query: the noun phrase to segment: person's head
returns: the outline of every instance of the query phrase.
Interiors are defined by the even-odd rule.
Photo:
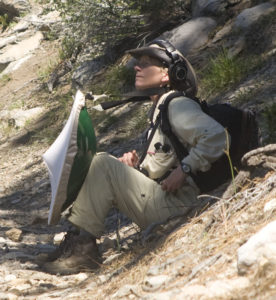
[[[185,57],[170,43],[164,40],[155,40],[148,45],[148,46],[140,48],[134,49],[128,51],[132,56],[138,60],[137,66],[135,68],[137,77],[136,80],[136,89],[144,89],[163,86],[168,86],[172,89],[176,90],[183,91],[189,96],[195,96],[197,92],[197,81],[195,73],[191,65]],[[142,79],[143,74],[146,73],[149,78],[150,76],[150,72],[145,72],[150,70],[151,65],[152,71],[155,70],[154,74],[158,75],[157,68],[165,76],[158,78],[162,80],[159,83],[152,80],[151,82],[151,86],[147,86],[143,84]],[[149,62],[144,65],[143,61]],[[148,67],[143,69],[143,65]],[[138,78],[141,74],[141,79]],[[155,86],[152,85],[156,82]]]
[[[136,89],[141,90],[162,87],[167,86],[169,83],[168,68],[164,67],[161,61],[156,58],[146,55],[141,55],[137,60],[134,68],[136,72],[135,85]]]

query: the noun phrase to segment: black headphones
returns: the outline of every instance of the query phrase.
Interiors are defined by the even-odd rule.
[[[187,67],[186,63],[177,52],[176,48],[169,42],[164,40],[155,40],[150,44],[156,44],[162,48],[164,48],[167,55],[172,61],[173,62],[169,64],[168,69],[168,74],[172,85],[178,85],[178,83],[182,83],[186,81],[187,77]]]

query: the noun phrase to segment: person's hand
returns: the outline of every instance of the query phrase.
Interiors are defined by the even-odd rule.
[[[136,150],[134,150],[131,152],[124,153],[122,157],[118,158],[118,160],[127,165],[133,167],[137,166],[138,160],[139,160],[138,156],[136,152]]]
[[[169,176],[164,180],[161,183],[162,190],[170,192],[175,192],[184,185],[187,175],[182,171],[181,166],[178,166],[177,168],[173,170]]]

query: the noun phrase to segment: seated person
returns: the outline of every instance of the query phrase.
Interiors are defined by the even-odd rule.
[[[164,221],[170,217],[180,214],[184,215],[200,204],[198,199],[199,189],[190,175],[199,171],[207,171],[213,162],[223,155],[226,143],[226,135],[223,127],[202,111],[200,105],[190,98],[195,97],[197,90],[197,81],[192,66],[168,41],[158,40],[152,42],[149,46],[128,51],[137,61],[134,68],[136,72],[135,86],[137,90],[147,91],[156,88],[164,92],[150,96],[154,107],[151,119],[152,128],[149,129],[148,137],[150,140],[140,161],[135,150],[125,153],[121,158],[116,158],[106,153],[98,153],[94,156],[87,176],[77,198],[73,204],[68,219],[76,228],[81,229],[74,232],[68,232],[59,248],[47,263],[43,267],[45,271],[52,273],[68,274],[98,267],[101,261],[98,252],[96,241],[104,232],[104,221],[110,209],[115,207],[137,224],[142,230],[154,222]],[[164,134],[159,126],[154,126],[159,113],[159,106],[173,91],[183,91],[183,93],[170,101],[168,108],[168,117],[173,132],[188,150],[189,154],[179,162],[174,149],[168,137]]]

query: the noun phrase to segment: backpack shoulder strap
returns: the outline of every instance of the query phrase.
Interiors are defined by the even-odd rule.
[[[161,103],[158,107],[160,111],[160,127],[162,131],[169,139],[176,153],[178,160],[181,161],[184,157],[188,155],[188,151],[187,150],[172,131],[168,115],[168,108],[170,101],[178,97],[186,95],[182,92],[175,92],[170,94],[169,94],[162,104]]]
[[[146,144],[143,151],[142,155],[140,157],[138,164],[139,166],[142,163],[145,158],[149,147],[155,133],[158,126],[159,126],[160,122],[160,115],[159,113],[154,124],[152,128],[151,127],[151,131],[149,137],[147,139]]]
[[[156,118],[155,122],[152,127],[150,135],[147,140],[144,150],[139,160],[138,166],[142,163],[145,158],[150,144],[153,138],[155,132],[158,126],[160,125],[161,129],[165,135],[166,134],[170,140],[170,136],[174,136],[175,138],[175,144],[171,141],[172,145],[175,149],[180,147],[181,144],[171,131],[171,128],[167,114],[169,102],[174,98],[181,96],[185,95],[184,94],[183,92],[174,92],[170,94],[169,94],[163,102],[163,103],[158,106],[158,107],[160,111]],[[176,145],[176,143],[179,143],[180,145]],[[151,118],[152,120],[152,115]],[[178,153],[177,156],[178,158]]]

